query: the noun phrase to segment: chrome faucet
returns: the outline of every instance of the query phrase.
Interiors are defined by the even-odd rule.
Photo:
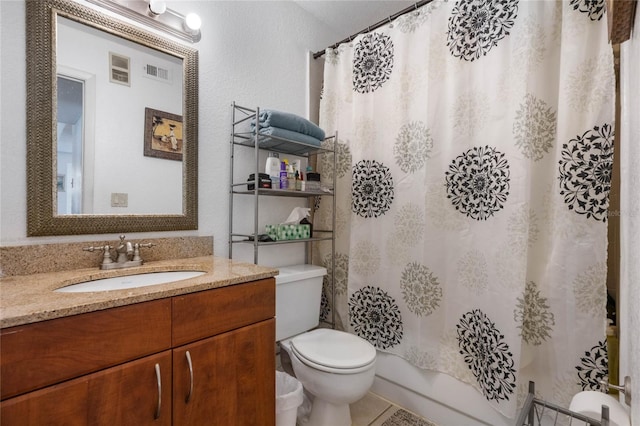
[[[137,243],[133,244],[125,239],[125,235],[120,235],[120,240],[115,248],[116,259],[114,260],[110,251],[114,248],[110,245],[98,246],[91,246],[82,249],[85,251],[93,252],[99,250],[103,250],[103,258],[99,269],[105,270],[126,268],[138,266],[142,265],[143,261],[140,255],[140,248],[151,248],[156,244],[150,243]]]
[[[121,263],[129,261],[134,252],[132,243],[125,240],[125,236],[120,234],[120,241],[116,248],[117,257],[116,262]]]

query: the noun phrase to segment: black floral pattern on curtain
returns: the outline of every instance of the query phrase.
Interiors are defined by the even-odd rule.
[[[608,376],[608,352],[605,339],[585,352],[583,357],[580,358],[580,364],[575,367],[577,371],[579,381],[578,384],[584,390],[590,390],[597,391],[601,389],[600,381],[605,380]]]
[[[373,160],[362,160],[354,165],[352,175],[352,211],[360,216],[367,218],[382,216],[389,210],[394,199],[394,182],[389,168],[383,164]]]
[[[390,37],[383,34],[373,32],[365,35],[356,45],[354,49],[353,64],[353,90],[359,93],[365,93],[374,92],[387,82],[391,75],[394,63],[394,45]]]
[[[447,44],[453,56],[468,61],[473,61],[486,55],[499,41],[508,36],[517,16],[519,0],[460,0],[455,4],[448,21]]]
[[[513,356],[508,345],[504,340],[504,335],[498,330],[493,322],[479,308],[464,314],[456,326],[460,352],[479,385],[485,397],[491,401],[508,400],[514,392],[516,385],[516,380]]]
[[[560,192],[568,209],[577,213],[596,220],[605,222],[607,220],[613,163],[614,147],[614,130],[612,125],[606,124],[591,129],[563,144],[559,169],[559,178]]]
[[[606,9],[606,4],[605,0],[570,0],[570,4],[573,9],[585,14],[593,21],[598,21],[604,16]]]
[[[509,165],[504,154],[492,147],[486,146],[484,147],[475,147],[465,152],[454,159],[445,173],[447,191],[447,195],[456,209],[467,216],[477,220],[485,220],[492,216],[503,208],[509,194],[510,182],[510,174]]]
[[[329,302],[329,299],[327,294],[328,292],[327,288],[323,285],[321,296],[321,303],[319,315],[319,319],[322,323],[322,321],[327,321],[327,320],[331,314],[331,309],[332,303]]]
[[[403,335],[403,323],[400,310],[394,299],[386,292],[378,287],[370,286],[366,286],[356,292],[349,298],[349,314],[351,325],[355,333],[359,336],[367,340],[378,349],[386,349],[398,345],[402,339]]]

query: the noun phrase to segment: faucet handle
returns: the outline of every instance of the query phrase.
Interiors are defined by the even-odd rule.
[[[95,247],[93,246],[83,248],[83,251],[93,252],[97,250],[102,250],[103,252],[103,259],[102,264],[109,264],[113,262],[110,251],[113,247],[112,246],[107,244],[107,245]]]
[[[134,255],[132,260],[135,261],[142,261],[142,259],[140,256],[140,248],[150,248],[156,245],[157,244],[151,243],[135,243],[134,246]]]
[[[92,252],[99,250],[103,250],[107,249],[108,250],[112,248],[111,246],[107,245],[103,246],[99,246],[95,247],[94,246],[86,247],[81,250],[85,251]]]

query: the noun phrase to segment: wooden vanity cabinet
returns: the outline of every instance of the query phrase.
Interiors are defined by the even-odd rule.
[[[174,415],[174,425],[206,425],[271,426],[275,424],[275,278],[235,286],[225,287],[223,292],[210,291],[174,297],[172,305],[174,393],[173,409]]]
[[[3,426],[82,425],[238,425],[270,426],[275,424],[275,280],[271,278],[149,302],[5,329],[0,336],[0,384],[2,391],[0,422]],[[153,342],[157,353],[149,354],[140,341],[126,343],[126,336],[151,342],[149,336],[141,337],[149,328],[158,334],[161,343]],[[104,337],[94,326],[99,323],[109,332]],[[87,339],[100,347],[94,348],[74,345],[88,345]],[[47,338],[47,332],[56,333],[53,339]],[[152,317],[135,316],[142,312]],[[122,335],[111,332],[120,328]],[[60,326],[70,327],[65,332]]]

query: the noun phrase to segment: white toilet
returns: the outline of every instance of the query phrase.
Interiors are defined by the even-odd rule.
[[[327,269],[312,265],[297,265],[289,267],[279,267],[280,272],[276,279],[276,339],[289,356],[297,379],[302,383],[304,389],[314,397],[310,416],[305,426],[351,426],[351,419],[349,405],[363,397],[369,390],[374,380],[375,370],[376,350],[369,342],[355,335],[331,329],[314,329],[319,323],[319,316],[322,288],[322,279]]]

